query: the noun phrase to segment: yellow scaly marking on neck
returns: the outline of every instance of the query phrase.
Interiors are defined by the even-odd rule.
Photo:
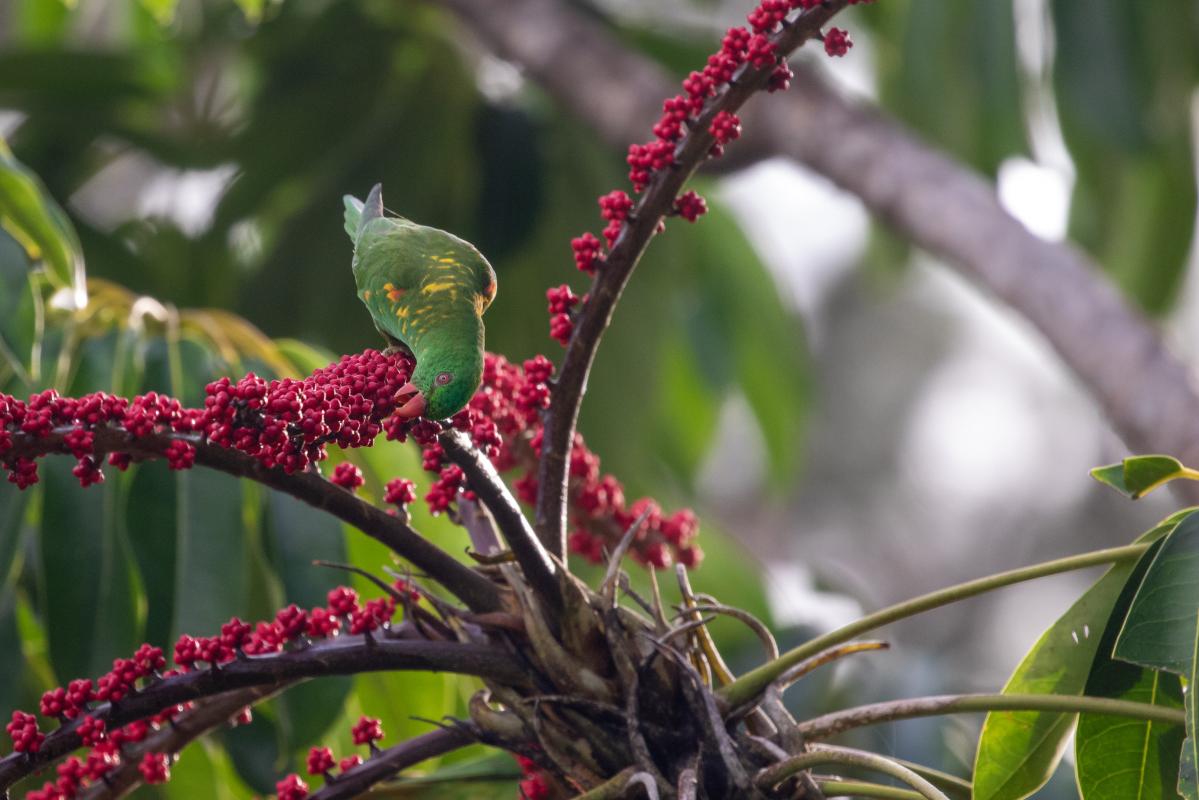
[[[457,285],[453,282],[448,281],[444,282],[435,282],[427,284],[421,289],[422,293],[429,294],[445,291],[454,291]]]

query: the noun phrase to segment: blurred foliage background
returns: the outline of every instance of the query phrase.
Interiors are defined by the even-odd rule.
[[[624,183],[623,156],[470,38],[435,4],[395,0],[0,0],[0,134],[67,212],[86,263],[91,302],[80,312],[44,277],[30,279],[27,253],[0,231],[0,389],[20,395],[51,386],[67,392],[168,390],[195,404],[206,381],[223,374],[302,374],[337,355],[379,344],[354,291],[339,198],[383,181],[388,208],[475,241],[496,267],[501,291],[487,318],[489,348],[516,360],[560,350],[547,336],[544,288],[564,282],[586,288],[570,261],[569,238],[597,226],[596,196]],[[891,235],[871,228],[858,204],[792,164],[768,162],[736,174],[697,178],[714,212],[655,241],[628,292],[594,370],[580,430],[631,492],[697,507],[705,521],[704,548],[720,569],[700,569],[698,587],[773,620],[785,644],[883,602],[1025,561],[1128,540],[1169,503],[1130,508],[1089,489],[1084,469],[1124,454],[1073,380],[1026,328]],[[849,58],[817,67],[997,183],[1007,207],[1041,235],[1072,238],[1099,260],[1128,297],[1185,341],[1199,331],[1187,268],[1194,263],[1196,86],[1199,81],[1199,6],[1190,1],[1069,3],[1062,0],[887,0],[844,15],[857,43]],[[43,688],[101,671],[144,639],[166,646],[181,632],[208,634],[233,613],[255,619],[288,602],[312,605],[344,577],[309,565],[317,557],[378,569],[390,561],[379,546],[290,500],[201,470],[179,476],[152,464],[80,492],[65,461],[47,463],[36,492],[0,488],[0,708],[34,705]],[[391,743],[460,708],[470,683],[434,675],[370,676],[307,684],[256,712],[256,720],[186,753],[171,784],[145,795],[244,797],[267,790],[317,740],[348,748],[348,722],[364,711],[381,717]],[[1086,578],[990,605],[975,604],[897,629],[899,652],[806,681],[791,698],[808,711],[921,691],[993,688]],[[682,76],[750,6],[731,0],[561,0],[601,19],[628,43]],[[959,770],[970,761],[972,723],[909,722],[869,733],[898,754]],[[390,476],[420,476],[416,451],[389,445],[356,452],[374,497]],[[417,512],[417,529],[460,552],[459,530]],[[755,643],[731,625],[726,640],[738,665],[758,659]],[[1052,784],[1043,797],[1072,797],[1070,785]]]

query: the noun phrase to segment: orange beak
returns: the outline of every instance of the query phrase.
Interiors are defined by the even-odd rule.
[[[417,387],[408,381],[397,391],[394,397],[397,404],[394,414],[404,418],[417,418],[425,411],[426,402],[424,397]]]

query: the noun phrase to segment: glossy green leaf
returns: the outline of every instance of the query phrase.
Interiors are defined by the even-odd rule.
[[[976,750],[974,778],[974,800],[1018,800],[1029,797],[1049,780],[1058,764],[1073,730],[1077,715],[1052,712],[1006,711],[987,714]],[[1130,564],[1120,564],[1112,567],[1042,635],[1021,662],[1003,689],[1005,694],[1082,694],[1099,646],[1100,636],[1134,567]],[[1176,514],[1142,536],[1138,541],[1155,541],[1186,520],[1194,518],[1187,514]]]
[[[109,669],[114,658],[128,656],[137,645],[140,632],[136,581],[130,558],[117,525],[118,482],[112,481],[83,490],[71,473],[73,461],[61,457],[44,460],[39,466],[42,484],[42,529],[39,541],[43,597],[42,602],[51,660],[60,681],[101,674]]]
[[[1123,462],[1095,468],[1090,471],[1093,478],[1134,499],[1138,499],[1172,480],[1183,478],[1199,479],[1199,473],[1186,467],[1174,457],[1162,455],[1147,455],[1126,458]]]
[[[1149,800],[1167,796],[1178,780],[1178,753],[1184,733],[1177,725],[1085,713],[1080,715],[1075,738],[1076,777],[1083,800]],[[1085,694],[1176,708],[1182,708],[1182,689],[1180,679],[1172,674],[1144,668],[1112,659],[1111,653],[1123,621],[1152,558],[1141,558],[1125,585],[1104,629],[1098,650],[1086,684]]]
[[[1186,713],[1188,737],[1183,744],[1180,757],[1179,779],[1177,785],[1178,793],[1186,800],[1199,800],[1199,777],[1196,772],[1199,767],[1199,700],[1196,700],[1196,688],[1199,684],[1199,659],[1199,646],[1197,648],[1196,656],[1188,683],[1186,702]]]
[[[1196,195],[1191,139],[1190,102],[1199,55],[1192,36],[1199,12],[1191,3],[1130,4],[1116,0],[1094,0],[1083,14],[1068,0],[1054,0],[1049,4],[1057,40],[1053,74],[1061,128],[1077,174],[1070,219],[1070,236],[1093,254],[1124,290],[1150,313],[1160,313],[1169,308],[1185,271],[1194,222]]]
[[[1199,800],[1199,778],[1197,778],[1197,764],[1199,764],[1199,758],[1196,754],[1195,737],[1189,737],[1184,743],[1181,760],[1179,780],[1177,786],[1178,794],[1185,800]]]
[[[1199,516],[1192,515],[1179,523],[1162,545],[1140,585],[1117,641],[1114,653],[1116,658],[1152,668],[1168,670],[1189,679],[1194,674],[1199,627],[1199,542]]]
[[[65,213],[49,195],[36,175],[16,160],[4,141],[0,138],[0,225],[23,245],[31,260],[45,263],[50,280],[60,288],[72,288],[76,305],[80,307],[86,303],[82,252],[72,226]]]
[[[881,6],[859,16],[855,23],[874,26],[878,34],[870,42],[877,47],[882,98],[888,109],[936,145],[981,170],[992,174],[1003,159],[1028,150],[1027,135],[1023,125],[1023,90],[1016,49],[1016,30],[1012,4],[1003,3],[948,3],[937,0],[918,0],[889,8]]]
[[[701,305],[697,312],[709,338],[694,337],[695,358],[702,364],[714,356],[710,336],[722,340],[735,385],[743,393],[762,432],[776,486],[787,486],[798,464],[808,397],[807,346],[799,319],[785,307],[770,271],[754,254],[751,244],[729,214],[713,203],[702,224],[674,234],[688,237],[695,256],[688,262],[698,286]],[[736,280],[730,280],[729,264],[736,264]]]
[[[17,621],[17,593],[13,587],[8,585],[0,585],[0,675],[6,676],[6,680],[0,680],[0,708],[18,708],[21,702],[22,682],[12,678],[22,675],[25,671],[25,660],[20,633]]]
[[[341,523],[335,518],[289,496],[268,491],[266,522],[268,552],[284,588],[284,602],[297,604],[304,608],[323,605],[330,589],[348,580],[348,573],[313,565],[316,559],[342,564],[347,560]],[[351,679],[338,677],[302,684],[286,692],[279,701],[280,724],[291,750],[302,748],[317,742],[336,718],[351,687]]]
[[[251,724],[225,728],[217,735],[238,774],[253,790],[266,794],[271,793],[280,775],[291,771],[280,749],[281,735],[275,720],[266,706],[258,705],[253,708],[253,718]]]
[[[178,473],[176,577],[177,582],[174,624],[174,634],[212,635],[232,616],[245,614],[247,571],[245,553],[247,537],[243,516],[243,495],[239,479],[212,470],[193,469]]]

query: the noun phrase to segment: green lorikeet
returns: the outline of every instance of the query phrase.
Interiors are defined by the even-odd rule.
[[[441,420],[461,410],[480,386],[483,366],[484,338],[483,314],[496,295],[496,278],[492,267],[474,246],[445,231],[384,215],[380,184],[373,187],[365,202],[345,195],[345,229],[354,242],[353,271],[359,295],[372,316],[376,327],[392,346],[405,346],[414,356],[417,364],[409,382],[397,392],[397,415]]]

